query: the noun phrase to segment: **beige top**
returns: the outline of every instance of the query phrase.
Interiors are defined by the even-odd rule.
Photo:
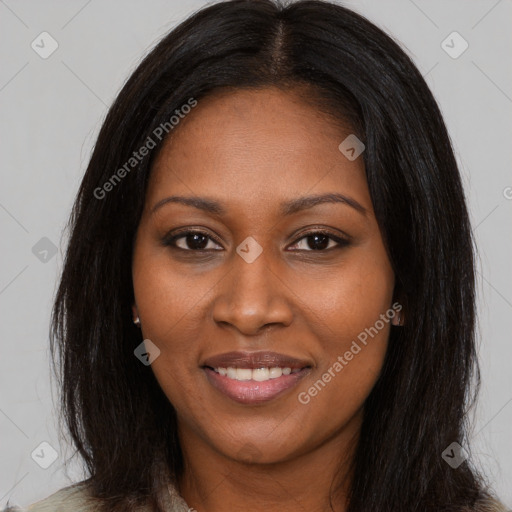
[[[23,509],[17,508],[9,508],[4,512],[97,512],[97,505],[91,498],[89,494],[87,485],[82,482],[77,483],[61,489],[46,498],[35,503]],[[189,507],[173,486],[169,484],[169,493],[164,495],[165,507],[166,512],[193,512],[196,510]],[[137,512],[148,512],[146,507],[142,508],[138,507]]]
[[[24,509],[16,508],[6,510],[12,512],[97,512],[97,508],[94,503],[90,498],[87,487],[83,482],[79,482],[70,486],[63,488],[46,498],[35,503]],[[195,509],[189,507],[173,486],[169,484],[169,494],[165,496],[166,512],[195,512]],[[460,512],[508,512],[507,508],[500,502],[495,500],[482,500],[471,510],[468,509]],[[147,507],[137,509],[137,512],[147,512]]]

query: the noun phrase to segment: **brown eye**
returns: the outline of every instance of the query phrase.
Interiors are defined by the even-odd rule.
[[[324,252],[331,249],[340,248],[349,245],[349,241],[333,234],[329,232],[321,231],[314,231],[316,232],[311,232],[301,237],[294,245],[299,250],[303,250],[307,252],[318,251]]]
[[[216,250],[214,246],[207,246],[210,242],[216,246],[216,243],[211,236],[204,232],[198,231],[183,231],[183,232],[176,234],[165,240],[165,245],[186,251],[191,251]]]

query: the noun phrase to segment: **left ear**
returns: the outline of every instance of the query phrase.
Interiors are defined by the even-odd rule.
[[[391,324],[395,326],[403,326],[405,321],[405,317],[403,307],[400,302],[396,301],[395,301],[391,307],[394,313],[393,317],[391,319]]]

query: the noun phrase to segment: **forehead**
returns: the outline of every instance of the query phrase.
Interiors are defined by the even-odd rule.
[[[154,203],[170,193],[181,192],[227,197],[230,202],[243,202],[249,199],[264,202],[272,197],[291,197],[312,192],[340,192],[358,196],[358,201],[371,208],[362,157],[350,162],[338,149],[339,144],[351,133],[350,128],[338,123],[296,93],[275,88],[264,88],[217,92],[199,101],[197,106],[179,123],[165,143],[153,166],[148,189],[148,197]]]

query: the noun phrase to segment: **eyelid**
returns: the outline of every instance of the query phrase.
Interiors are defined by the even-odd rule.
[[[350,244],[352,237],[346,234],[342,235],[336,234],[329,230],[325,228],[310,228],[306,231],[298,234],[294,237],[294,240],[291,245],[295,245],[303,239],[313,235],[318,234],[324,235],[333,241],[336,242],[337,246],[319,251],[313,250],[296,250],[291,252],[301,252],[324,253],[328,253],[335,249],[339,249],[345,247]]]
[[[334,233],[326,228],[316,227],[309,227],[307,230],[295,235],[294,240],[290,245],[295,245],[303,239],[316,234],[321,234],[326,236],[335,242],[336,242],[337,246],[331,248],[318,251],[312,250],[295,250],[289,252],[302,252],[327,253],[334,249],[342,248],[350,244],[352,237],[346,234],[340,235]],[[162,239],[163,244],[184,252],[196,253],[200,254],[201,253],[215,251],[221,251],[218,249],[200,249],[196,250],[177,247],[174,244],[178,239],[183,238],[190,234],[197,234],[202,235],[211,240],[218,245],[223,246],[216,238],[216,237],[201,229],[187,228],[183,228],[171,235],[167,235]]]
[[[174,245],[177,240],[185,237],[190,234],[197,234],[202,235],[206,237],[214,242],[218,245],[223,246],[217,238],[206,231],[202,229],[196,228],[181,228],[176,231],[171,235],[168,234],[163,237],[162,240],[163,245],[179,250],[183,252],[199,253],[204,252],[208,252],[212,251],[212,249],[205,249],[197,250],[187,249],[183,249]],[[213,250],[218,251],[220,249],[213,249]]]
[[[304,228],[300,231],[294,235],[294,240],[298,241],[306,236],[310,236],[318,233],[323,234],[337,241],[342,242],[351,242],[354,238],[352,236],[338,229],[330,228],[319,226],[312,225]]]

